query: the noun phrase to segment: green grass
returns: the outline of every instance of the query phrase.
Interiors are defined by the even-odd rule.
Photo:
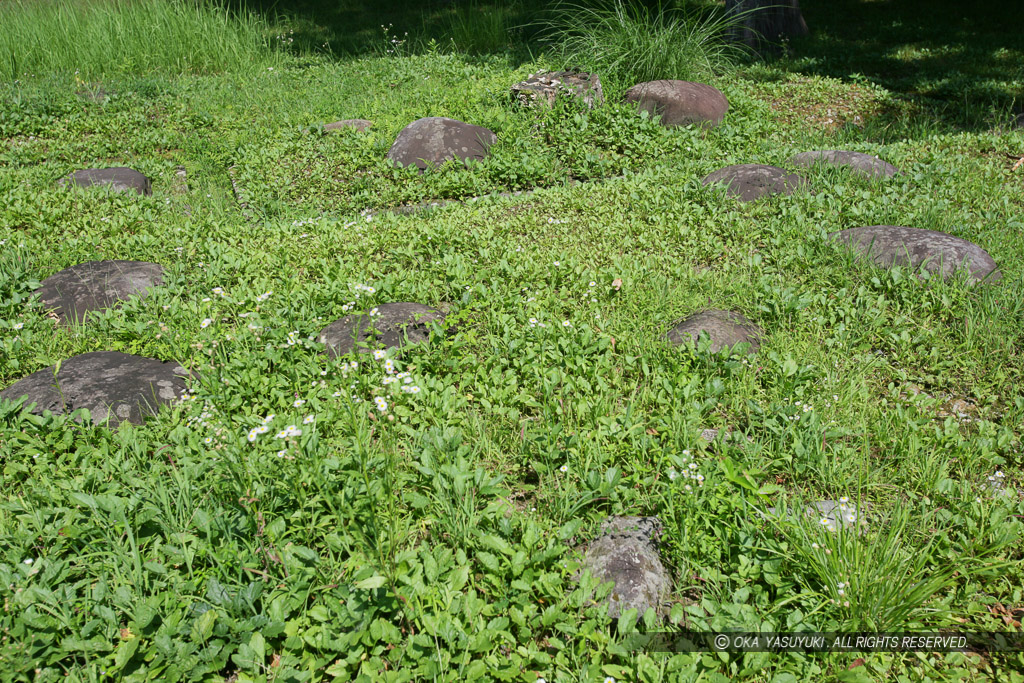
[[[269,26],[261,17],[245,11],[231,13],[214,3],[205,3],[198,0],[149,0],[142,2],[131,0],[11,0],[0,5],[0,79],[9,81],[54,73],[75,74],[83,80],[113,75],[158,73],[171,74],[239,71],[278,63],[273,40]]]
[[[600,75],[615,94],[637,83],[660,79],[676,79],[702,82],[720,75],[735,64],[745,53],[742,48],[723,39],[738,20],[721,11],[703,12],[686,12],[658,4],[652,8],[636,0],[603,0],[593,3],[579,4],[564,2],[557,4],[547,21],[546,36],[563,64],[583,67]]]
[[[115,350],[181,362],[201,374],[185,400],[144,425],[113,430],[0,403],[0,680],[319,680],[708,681],[1020,681],[1021,654],[671,654],[622,651],[632,624],[610,619],[600,603],[611,587],[574,582],[579,547],[610,514],[658,514],[665,527],[660,554],[675,579],[667,624],[720,630],[1010,629],[1000,617],[1023,605],[1021,374],[1024,174],[1012,169],[1024,132],[1002,132],[996,109],[975,115],[968,130],[877,82],[792,71],[794,61],[752,64],[710,81],[730,99],[730,113],[717,129],[664,129],[614,101],[590,112],[570,105],[535,111],[513,107],[506,88],[534,71],[562,66],[558,58],[450,53],[440,22],[435,36],[409,35],[411,51],[347,57],[303,52],[216,73],[106,73],[103,100],[83,98],[75,75],[59,68],[0,84],[0,387],[81,352]],[[895,223],[949,232],[981,244],[1001,265],[1003,284],[980,288],[918,279],[907,269],[879,270],[853,260],[824,236],[838,229]],[[421,392],[398,390],[381,359],[322,357],[314,336],[337,317],[395,300],[445,306],[456,332],[390,357]],[[166,286],[69,330],[55,326],[33,293],[42,278],[82,261],[112,258],[157,261],[167,269]],[[867,182],[830,168],[805,171],[814,191],[742,206],[699,184],[707,172],[732,163],[784,163],[796,151],[845,147],[880,155],[903,171],[886,182]],[[434,114],[492,127],[499,139],[486,163],[419,174],[391,169],[384,158],[396,133],[411,120]],[[764,347],[752,358],[712,357],[669,347],[660,338],[675,321],[709,305],[741,311],[765,330]],[[758,509],[842,496],[872,505],[863,533],[825,534],[813,519],[760,517]],[[154,179],[151,199],[58,189],[54,181],[77,167],[131,165]],[[519,188],[532,194],[457,204],[409,216],[363,211]],[[356,116],[374,120],[369,132],[317,134],[317,124]],[[233,166],[256,219],[246,219],[235,202],[227,169]],[[706,426],[734,430],[730,439],[706,445],[698,435]],[[999,471],[1011,494],[993,496],[988,479]],[[176,181],[179,164],[188,170],[188,190]],[[276,439],[289,424],[302,434]]]

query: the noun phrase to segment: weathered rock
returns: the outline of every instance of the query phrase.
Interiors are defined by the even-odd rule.
[[[823,150],[819,151],[810,151],[797,154],[790,158],[788,164],[803,167],[810,167],[816,164],[824,164],[839,167],[845,167],[858,174],[869,177],[876,178],[891,177],[897,173],[899,169],[877,157],[858,152],[835,150]]]
[[[945,279],[951,277],[961,269],[968,269],[974,282],[984,280],[988,283],[999,281],[1001,276],[996,263],[988,253],[980,247],[966,240],[942,232],[901,226],[876,225],[849,229],[830,234],[830,238],[850,245],[862,258],[870,258],[875,264],[885,267],[902,266],[919,267],[923,264],[926,271],[939,274]]]
[[[359,132],[364,132],[372,126],[372,122],[364,119],[348,119],[326,124],[322,128],[327,132],[351,128]]]
[[[732,348],[741,343],[748,343],[747,354],[755,353],[760,347],[762,331],[739,313],[714,309],[697,313],[676,324],[666,335],[667,340],[677,346],[684,345],[699,346],[698,341],[702,333],[707,335],[710,343],[708,349],[715,354],[725,348]]]
[[[493,132],[486,128],[443,117],[430,117],[417,120],[407,126],[400,132],[388,153],[387,158],[397,166],[416,165],[421,171],[440,165],[446,161],[456,159],[465,163],[470,160],[479,161],[486,157],[490,146],[496,142],[497,138]]]
[[[160,406],[180,397],[185,390],[184,378],[188,373],[179,364],[116,352],[102,351],[78,355],[62,362],[59,366],[52,366],[33,373],[0,392],[0,398],[16,401],[27,395],[26,406],[35,403],[32,413],[41,414],[46,410],[61,414],[67,414],[83,408],[88,409],[94,422],[99,423],[109,418],[111,426],[124,421],[141,424],[146,416],[155,415]]]
[[[71,322],[84,323],[88,312],[108,308],[134,295],[146,296],[148,289],[162,284],[164,270],[159,264],[135,261],[111,260],[88,262],[67,268],[43,280],[38,292],[46,308],[55,309],[59,320],[66,324]]]
[[[407,342],[412,345],[428,340],[431,322],[444,320],[444,314],[437,310],[417,303],[402,302],[398,303],[383,304],[366,313],[349,315],[330,324],[321,331],[318,340],[327,346],[326,352],[333,357],[356,351],[364,353],[380,348],[402,348]]]
[[[610,617],[617,618],[625,611],[632,608],[637,609],[638,620],[650,607],[660,616],[664,616],[665,604],[671,592],[671,579],[659,557],[657,544],[662,528],[660,520],[656,517],[611,517],[601,525],[601,535],[589,545],[583,559],[581,570],[589,570],[592,576],[603,582],[613,581],[615,586],[607,599]]]
[[[782,194],[789,195],[797,189],[808,186],[807,181],[799,175],[788,173],[784,170],[775,166],[756,164],[742,164],[722,168],[706,176],[701,183],[705,186],[720,183],[726,184],[726,193],[742,201],[754,201],[768,195]]]
[[[552,106],[561,94],[580,99],[588,109],[604,103],[603,90],[598,75],[577,70],[564,70],[553,72],[542,72],[532,75],[526,80],[512,86],[511,92],[518,102],[529,107],[539,103]]]
[[[815,519],[819,525],[833,532],[842,527],[853,528],[867,523],[857,505],[845,499],[837,500],[824,500],[812,503],[804,507],[804,514],[808,517]],[[767,514],[778,517],[794,519],[796,515],[796,510],[788,510],[784,507],[780,509],[773,507],[767,509]],[[865,504],[865,508],[870,507]]]
[[[141,195],[152,195],[151,182],[149,178],[139,172],[127,167],[115,167],[100,169],[85,169],[76,171],[58,181],[58,185],[63,187],[71,184],[83,187],[102,186],[118,192],[135,192]]]
[[[668,127],[698,124],[713,127],[721,123],[729,107],[728,101],[719,90],[709,85],[679,80],[657,80],[634,85],[625,94],[625,101],[636,103],[640,111],[646,111],[652,116],[659,115],[661,124]]]

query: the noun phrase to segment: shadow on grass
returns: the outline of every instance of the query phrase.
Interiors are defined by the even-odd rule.
[[[827,76],[847,81],[872,82],[889,90],[897,100],[879,114],[882,124],[902,129],[910,136],[949,130],[984,130],[1009,121],[1024,109],[1024,35],[1018,27],[1024,26],[1024,3],[973,3],[948,0],[807,0],[801,5],[812,35],[792,41],[788,57],[773,61],[773,66],[794,72]]]

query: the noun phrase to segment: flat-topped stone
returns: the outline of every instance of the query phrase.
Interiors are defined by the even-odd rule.
[[[790,195],[797,189],[806,187],[808,183],[804,178],[774,166],[758,164],[742,164],[722,168],[710,174],[703,179],[702,184],[706,186],[720,183],[726,185],[726,193],[742,201],[755,201],[765,196],[781,194]]]
[[[109,351],[82,354],[68,359],[56,366],[52,366],[33,373],[0,392],[0,398],[15,401],[27,395],[26,406],[35,403],[32,413],[41,414],[47,410],[60,414],[67,414],[83,408],[88,409],[94,422],[99,423],[109,418],[110,424],[116,425],[123,421],[141,424],[146,416],[155,415],[160,405],[168,403],[184,394],[187,371],[176,363]]]
[[[645,111],[654,116],[661,116],[660,121],[663,126],[670,127],[697,124],[713,127],[721,123],[729,107],[728,101],[719,90],[709,85],[679,80],[658,80],[636,84],[625,93],[625,101],[636,103],[640,111]]]
[[[617,618],[626,610],[635,608],[639,620],[648,608],[653,608],[656,614],[664,616],[665,606],[671,591],[671,579],[660,559],[657,546],[662,527],[659,517],[612,517],[602,523],[600,536],[589,545],[583,558],[581,571],[589,571],[592,576],[603,582],[612,581],[615,585],[607,599],[609,617]]]
[[[471,160],[480,161],[488,155],[490,146],[496,142],[497,136],[489,129],[449,118],[439,117],[430,117],[417,120],[405,127],[398,135],[386,156],[394,165],[403,167],[413,165],[423,171],[429,168],[438,166],[449,160],[458,160],[466,163]]]
[[[430,324],[434,321],[442,322],[445,316],[442,312],[419,303],[401,302],[380,305],[368,312],[349,315],[328,325],[320,332],[318,340],[326,345],[326,352],[332,357],[348,354],[353,351],[364,353],[381,348],[400,348],[406,345],[424,342],[429,338]]]
[[[372,122],[364,119],[346,119],[326,124],[322,127],[326,132],[348,129],[353,129],[359,132],[364,132],[372,126]]]
[[[667,340],[676,346],[687,345],[699,348],[699,339],[706,334],[709,341],[708,350],[712,353],[717,353],[726,348],[732,349],[739,344],[748,344],[747,353],[752,354],[759,350],[762,334],[762,330],[742,315],[736,312],[713,309],[697,313],[677,323],[666,335]]]
[[[973,281],[997,282],[1002,278],[995,261],[985,250],[971,242],[942,232],[901,226],[876,225],[849,229],[830,234],[830,238],[850,245],[862,258],[869,258],[876,264],[883,267],[906,266],[917,268],[922,266],[930,273],[937,273],[946,280],[962,269],[968,270]]]
[[[152,195],[151,182],[149,178],[139,172],[127,167],[114,167],[99,169],[86,169],[78,170],[59,180],[57,184],[63,187],[69,184],[84,187],[102,186],[117,192],[135,192],[141,195]]]
[[[838,150],[819,150],[803,152],[795,155],[788,160],[789,165],[804,167],[810,167],[816,164],[823,164],[838,167],[845,167],[856,173],[867,177],[878,178],[891,177],[899,171],[896,167],[875,156],[859,152]]]
[[[563,70],[552,72],[542,72],[532,75],[526,80],[512,86],[511,93],[519,103],[529,107],[539,103],[552,107],[560,95],[565,95],[579,100],[588,108],[605,103],[600,78],[596,74],[575,70]]]
[[[55,309],[59,320],[66,324],[71,322],[84,323],[89,312],[108,308],[134,295],[145,296],[150,288],[163,284],[164,268],[157,263],[120,260],[87,262],[67,268],[43,280],[38,293],[47,309]]]

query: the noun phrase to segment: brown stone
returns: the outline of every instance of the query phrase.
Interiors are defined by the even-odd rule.
[[[387,158],[396,166],[406,167],[412,165],[418,167],[421,171],[438,166],[449,160],[458,160],[464,163],[483,160],[488,154],[489,147],[497,141],[496,135],[489,129],[449,118],[437,117],[430,117],[417,120],[407,126],[400,132],[388,153]]]
[[[626,92],[625,101],[636,103],[640,111],[645,111],[654,116],[660,116],[661,125],[668,127],[698,124],[713,127],[721,123],[729,107],[728,101],[719,90],[709,85],[679,80],[656,80],[635,85]]]
[[[779,194],[790,195],[797,189],[808,186],[807,181],[799,175],[788,173],[779,167],[757,164],[742,164],[722,168],[710,174],[703,179],[702,184],[706,186],[721,183],[726,185],[726,193],[744,202],[755,201],[766,196]]]
[[[699,347],[699,338],[705,334],[709,339],[708,351],[716,353],[726,348],[732,348],[741,343],[749,344],[747,354],[755,353],[760,347],[762,332],[759,328],[739,313],[721,310],[707,310],[690,316],[675,325],[666,335],[667,340],[676,346],[687,345]]]

